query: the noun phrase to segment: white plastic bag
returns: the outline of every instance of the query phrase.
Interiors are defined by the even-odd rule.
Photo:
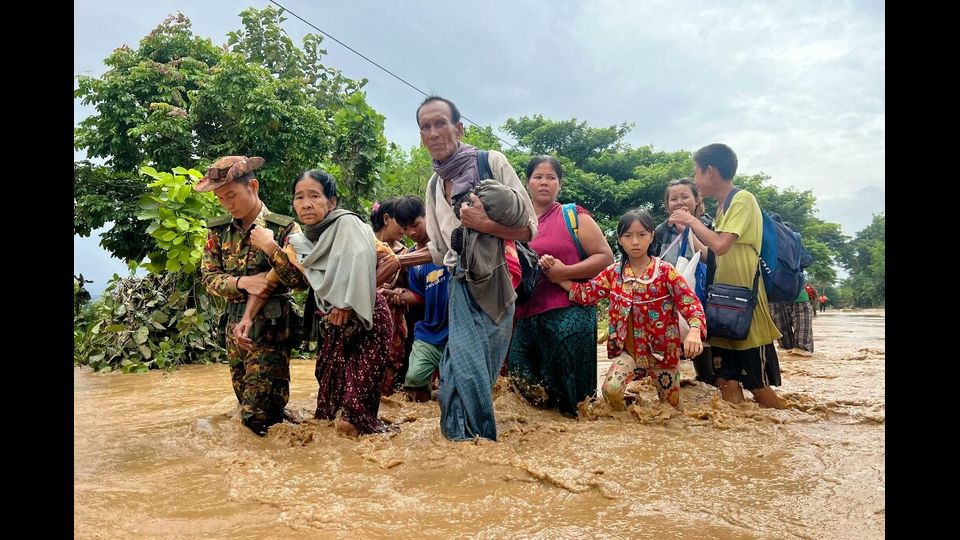
[[[700,260],[701,253],[698,251],[693,254],[693,258],[688,260],[685,256],[679,256],[676,268],[678,272],[687,283],[691,290],[695,290],[696,284],[696,270]],[[678,315],[681,339],[685,338],[690,329],[689,325],[683,315],[678,311]]]
[[[694,234],[691,227],[686,226],[682,233],[677,235],[672,242],[661,250],[660,258],[674,265],[678,272],[686,281],[691,290],[696,291],[696,273],[701,257],[701,253],[695,249],[693,240]],[[685,318],[678,310],[679,325],[682,339],[684,339],[689,331],[689,326]],[[687,241],[684,246],[683,240],[686,235]]]
[[[678,272],[686,281],[691,290],[696,290],[696,272],[700,259],[701,254],[699,251],[694,253],[691,259],[679,255],[677,263],[675,266]]]

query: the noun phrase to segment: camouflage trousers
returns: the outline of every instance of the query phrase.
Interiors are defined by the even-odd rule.
[[[232,385],[240,405],[240,416],[243,424],[259,435],[264,435],[271,425],[281,422],[284,409],[289,399],[290,361],[290,344],[287,340],[277,343],[263,340],[256,343],[254,350],[248,351],[240,348],[233,334],[233,329],[239,321],[239,317],[230,316],[226,326],[226,348],[231,373]]]

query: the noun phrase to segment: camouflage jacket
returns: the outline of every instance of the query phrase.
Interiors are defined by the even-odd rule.
[[[290,288],[301,289],[307,286],[306,278],[290,261],[284,250],[277,250],[269,257],[259,249],[251,245],[249,231],[240,230],[241,221],[228,214],[208,221],[208,238],[201,264],[201,272],[203,284],[209,293],[225,298],[230,303],[246,302],[247,294],[236,287],[238,277],[269,271],[272,267],[279,274],[281,282],[273,292],[272,296],[288,295]],[[301,232],[299,225],[290,217],[270,212],[263,203],[261,211],[254,221],[258,225],[268,228],[274,232],[274,237],[280,246],[284,246],[289,235]]]

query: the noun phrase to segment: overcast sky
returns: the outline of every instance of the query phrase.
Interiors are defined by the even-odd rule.
[[[575,118],[596,128],[626,122],[636,124],[625,140],[634,146],[651,145],[658,151],[693,150],[713,142],[727,143],[738,153],[740,174],[767,173],[777,186],[813,190],[822,220],[840,223],[844,234],[853,236],[885,208],[885,10],[883,1],[610,1],[524,0],[465,2],[436,0],[374,1],[281,0],[282,5],[427,92],[453,99],[465,116],[483,125],[500,126],[507,118],[538,114],[556,120]],[[123,43],[133,47],[168,14],[180,10],[192,21],[194,33],[223,45],[228,31],[239,29],[241,9],[274,5],[265,1],[74,0],[74,72],[97,76],[104,72],[103,59]],[[333,41],[324,38],[324,64],[341,69],[348,77],[370,79],[365,89],[369,104],[385,116],[385,138],[407,149],[420,143],[414,113],[423,96]],[[101,291],[112,272],[125,272],[124,264],[105,255],[92,239],[75,239],[75,269],[96,280],[90,290]],[[283,27],[298,42],[311,28],[291,15]],[[76,122],[93,111],[74,102]]]

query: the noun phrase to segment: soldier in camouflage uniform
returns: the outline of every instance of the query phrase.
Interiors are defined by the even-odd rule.
[[[289,398],[289,364],[290,350],[299,318],[294,311],[289,288],[303,288],[307,285],[302,273],[290,263],[287,253],[280,249],[265,251],[251,240],[252,232],[263,226],[282,246],[290,234],[301,232],[300,228],[291,217],[270,212],[258,197],[259,182],[254,172],[264,164],[262,157],[228,156],[215,161],[195,188],[198,192],[213,191],[229,214],[210,220],[208,238],[201,264],[202,280],[208,292],[226,299],[225,327],[221,324],[225,337],[233,387],[240,405],[240,414],[243,424],[259,435],[265,435],[269,426],[282,421],[284,408]],[[269,298],[257,314],[248,333],[253,346],[245,348],[239,346],[232,328],[241,320],[249,294]],[[272,268],[280,277],[279,284],[267,280],[265,276]]]

